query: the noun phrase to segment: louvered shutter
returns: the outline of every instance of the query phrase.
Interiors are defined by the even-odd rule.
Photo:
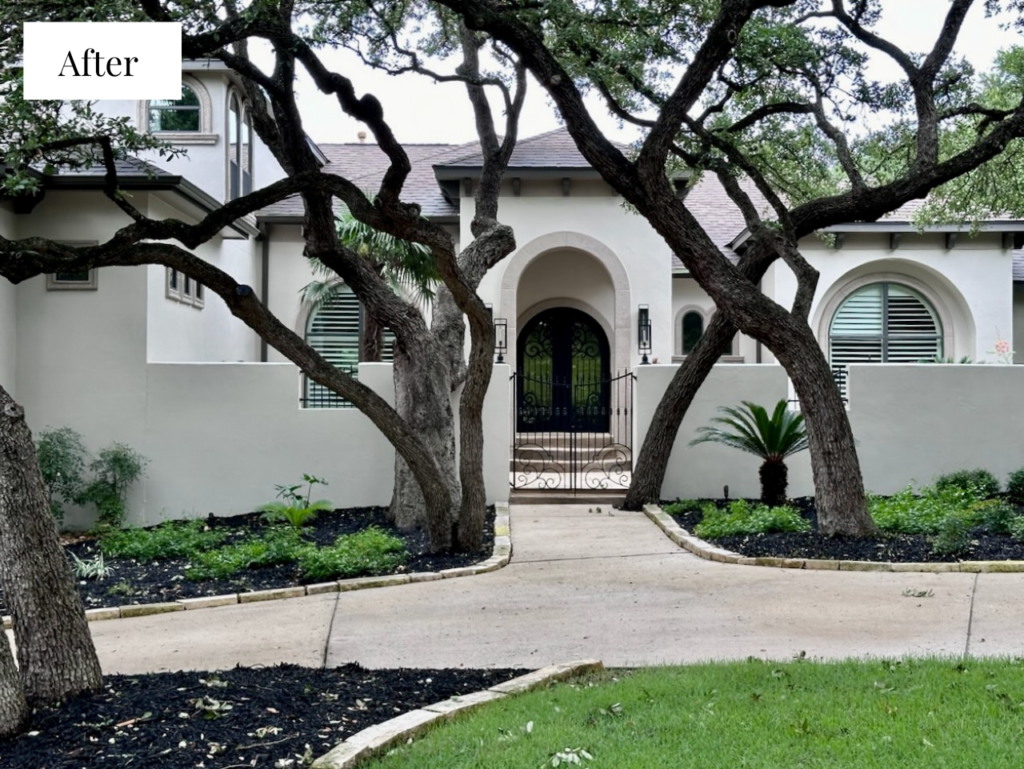
[[[331,364],[357,376],[360,348],[361,311],[360,304],[354,293],[346,286],[341,286],[334,298],[311,317],[307,328],[306,341]],[[318,383],[306,379],[305,405],[309,408],[340,408],[351,407],[350,403]]]
[[[833,366],[845,366],[851,363],[880,362],[883,358],[883,284],[875,284],[861,289],[846,299],[834,316],[830,332],[830,360]]]
[[[889,284],[887,296],[887,340],[885,360],[889,362],[915,362],[940,358],[943,354],[941,325],[935,312],[921,296],[911,290],[899,285]]]

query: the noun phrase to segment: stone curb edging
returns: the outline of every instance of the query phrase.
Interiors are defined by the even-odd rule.
[[[456,697],[409,711],[388,721],[369,727],[353,735],[313,762],[310,769],[350,769],[365,760],[383,752],[397,743],[406,741],[420,734],[433,724],[450,719],[458,714],[467,712],[487,703],[532,690],[552,682],[603,669],[601,660],[581,660],[545,667],[488,689]]]
[[[403,584],[469,576],[491,572],[504,567],[509,563],[512,551],[510,515],[507,501],[495,503],[494,542],[492,556],[478,564],[432,572],[421,572],[349,579],[303,586],[297,586],[233,594],[192,598],[163,603],[138,604],[90,609],[85,610],[86,620],[90,622],[143,616],[188,610],[204,609],[230,605],[279,600],[330,593],[343,592]],[[2,618],[4,629],[12,629],[12,619],[9,615]]]
[[[767,557],[748,557],[714,546],[694,536],[677,524],[673,517],[658,505],[644,505],[644,513],[675,543],[686,550],[704,559],[731,564],[797,569],[871,572],[974,573],[1015,573],[1024,572],[1024,561],[980,561],[917,563],[883,562]]]

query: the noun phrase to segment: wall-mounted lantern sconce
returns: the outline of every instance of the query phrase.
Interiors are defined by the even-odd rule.
[[[497,363],[504,363],[504,355],[507,350],[507,320],[503,318],[494,319],[495,351],[497,355]]]
[[[649,364],[648,357],[652,350],[652,329],[649,314],[649,306],[645,304],[640,304],[638,310],[638,351],[642,358],[641,364]]]

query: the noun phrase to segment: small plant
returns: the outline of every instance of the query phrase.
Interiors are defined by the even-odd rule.
[[[107,556],[131,559],[143,562],[176,557],[192,558],[221,544],[226,536],[223,532],[209,529],[203,520],[169,521],[152,528],[113,529],[104,533],[99,542],[101,551]]]
[[[929,598],[934,596],[933,590],[929,589],[923,589],[925,590],[908,588],[902,591],[902,597],[919,598]]]
[[[973,496],[978,500],[992,498],[1000,492],[1000,484],[993,474],[983,469],[959,471],[942,475],[935,481],[935,488],[941,492],[951,488],[955,488]]]
[[[78,579],[91,580],[102,580],[109,576],[112,570],[109,566],[105,564],[104,558],[102,553],[90,559],[81,559],[75,553],[70,553],[72,561],[72,565],[75,575]]]
[[[326,580],[388,573],[407,559],[408,554],[402,540],[375,527],[371,527],[355,534],[339,536],[333,546],[320,548],[310,546],[301,551],[298,557],[299,567],[304,581]]]
[[[1024,516],[1018,516],[1012,519],[1008,527],[1010,536],[1015,540],[1020,541],[1024,541]]]
[[[874,497],[869,498],[869,511],[880,530],[890,533],[936,535],[944,521],[953,516],[969,520],[973,514],[969,508],[979,500],[975,494],[954,485],[949,485],[941,490],[934,486],[922,487],[917,494],[911,485],[888,498]]]
[[[1011,503],[1020,506],[1024,506],[1024,468],[1013,472],[1009,475],[1006,486],[1007,497]]]
[[[109,587],[106,594],[116,596],[128,597],[135,595],[136,591],[128,580],[123,580]]]
[[[91,462],[89,468],[94,477],[83,491],[78,502],[95,504],[98,514],[98,529],[119,528],[125,520],[128,489],[142,476],[148,460],[139,453],[125,444],[116,442],[100,451],[97,458]]]
[[[298,531],[292,528],[274,527],[260,537],[226,545],[215,549],[200,553],[192,559],[191,565],[185,571],[186,578],[192,580],[217,579],[227,579],[248,568],[270,566],[294,562],[304,549],[315,547],[303,541]]]
[[[88,453],[84,445],[81,435],[69,426],[56,429],[46,429],[40,432],[36,444],[37,457],[40,469],[47,492],[51,511],[58,521],[63,521],[64,511],[64,504],[74,502],[81,494],[85,483],[84,478]]]
[[[706,442],[720,443],[760,457],[763,461],[759,471],[762,503],[769,506],[779,506],[785,504],[788,481],[788,471],[784,459],[809,447],[802,414],[789,411],[786,400],[780,400],[770,416],[764,407],[744,400],[741,408],[722,407],[717,410],[724,415],[711,419],[715,425],[698,428],[699,437],[690,442],[690,446]]]
[[[940,524],[938,532],[931,538],[930,542],[933,553],[941,555],[957,555],[967,550],[971,544],[969,523],[962,517],[954,515],[948,517]]]
[[[299,493],[303,484],[291,485],[276,485],[278,501],[270,502],[258,508],[264,513],[264,519],[273,522],[279,521],[286,522],[294,528],[299,528],[312,520],[317,512],[332,510],[334,505],[328,500],[310,501],[312,490],[315,485],[328,485],[326,481],[308,474],[303,474],[303,480],[307,485],[305,496]]]
[[[1001,535],[1009,534],[1009,526],[1011,522],[1017,515],[1016,509],[1011,505],[1000,499],[990,499],[972,504],[969,509],[970,520],[976,525],[983,526],[989,533]]]
[[[703,519],[693,530],[699,537],[716,538],[740,534],[759,534],[773,532],[803,532],[810,531],[812,525],[792,507],[784,506],[771,507],[761,504],[751,504],[742,499],[730,502],[727,508],[721,509],[712,503],[705,504],[702,509]]]
[[[701,507],[700,503],[695,500],[678,500],[667,505],[663,508],[666,513],[671,514],[679,514],[695,510],[699,510]]]

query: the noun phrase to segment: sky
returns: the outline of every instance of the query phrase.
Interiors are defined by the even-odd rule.
[[[472,111],[463,86],[457,83],[437,84],[425,77],[413,74],[395,77],[366,67],[349,51],[328,51],[321,54],[328,67],[352,79],[358,94],[372,93],[381,101],[387,119],[399,140],[405,143],[460,143],[476,140]],[[949,5],[948,0],[884,0],[884,17],[875,30],[905,50],[926,51],[932,47]],[[308,134],[318,143],[355,142],[365,126],[343,114],[334,99],[320,94],[303,75],[298,86],[299,104]],[[980,70],[988,69],[999,49],[1023,42],[1018,32],[1001,30],[995,20],[986,18],[980,0],[971,12],[959,37],[956,52],[966,57]],[[558,128],[559,122],[551,102],[536,82],[531,81],[520,125],[520,139]],[[587,102],[599,126],[613,139],[627,142],[638,136],[633,128],[619,128],[618,121],[607,114],[599,99],[593,98]],[[898,67],[876,56],[877,62],[868,73],[876,79],[897,78]]]

